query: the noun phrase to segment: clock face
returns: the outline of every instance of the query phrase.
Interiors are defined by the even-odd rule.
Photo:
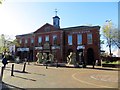
[[[44,28],[45,32],[49,32],[50,31],[50,27],[49,26]]]

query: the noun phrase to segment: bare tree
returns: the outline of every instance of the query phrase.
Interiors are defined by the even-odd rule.
[[[106,20],[106,24],[104,25],[102,29],[103,29],[103,35],[106,39],[107,41],[107,45],[109,48],[109,55],[111,56],[112,55],[111,48],[111,47],[115,45],[119,48],[120,48],[120,42],[119,41],[120,37],[118,36],[120,36],[118,32],[118,30],[111,21],[112,20]]]

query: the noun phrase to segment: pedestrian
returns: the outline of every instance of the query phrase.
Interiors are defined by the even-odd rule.
[[[8,62],[6,56],[4,56],[2,60],[2,62],[4,66],[5,69],[6,65],[7,63],[8,65]]]
[[[5,55],[5,52],[2,53],[2,59]]]

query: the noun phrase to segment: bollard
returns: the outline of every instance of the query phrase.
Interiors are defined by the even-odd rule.
[[[4,68],[5,67],[1,67],[1,71],[0,80],[0,90],[2,90],[2,80]]]
[[[56,68],[58,68],[58,60],[56,63]]]
[[[46,68],[47,70],[48,68],[47,65],[48,66],[46,62]]]
[[[24,73],[25,71],[26,65],[26,61],[24,64],[23,71]]]
[[[3,73],[4,69],[3,65],[1,68],[1,71],[0,82],[2,82]]]
[[[12,64],[11,75],[11,76],[15,76],[13,74],[14,68],[14,64]]]

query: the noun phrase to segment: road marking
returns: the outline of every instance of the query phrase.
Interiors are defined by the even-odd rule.
[[[96,76],[101,76],[99,75],[91,75],[90,77],[94,79],[103,81],[110,82],[117,82],[119,80],[115,79],[117,80],[113,80],[109,77],[104,79],[104,77],[102,78],[103,77],[99,78],[95,77]],[[106,76],[105,74],[104,76]],[[108,75],[107,74],[107,76],[108,76]]]
[[[114,87],[106,86],[99,85],[87,82],[79,79],[74,76],[78,73],[74,73],[72,76],[74,79],[80,82],[91,85],[99,87],[111,88],[115,88]]]

